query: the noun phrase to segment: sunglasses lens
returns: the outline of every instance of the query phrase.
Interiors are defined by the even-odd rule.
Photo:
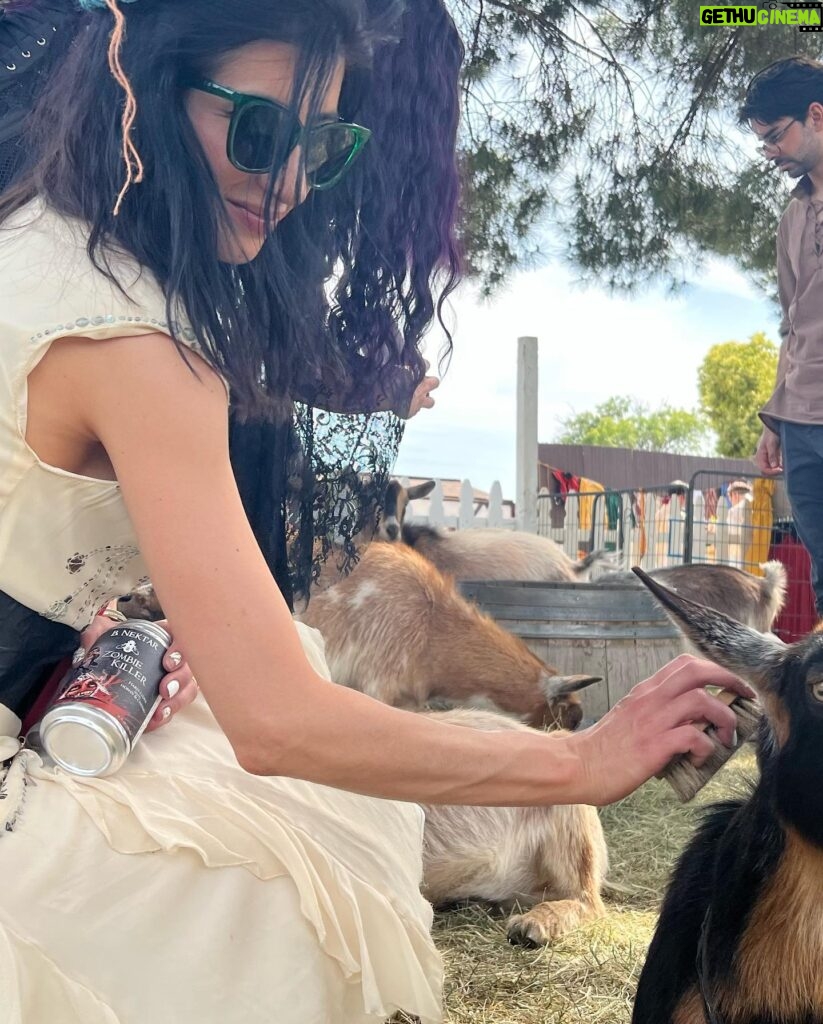
[[[350,126],[342,124],[321,125],[310,133],[306,154],[306,172],[309,181],[314,188],[327,188],[336,183],[345,171],[359,147],[359,139],[357,134]]]
[[[290,150],[285,147],[291,144],[291,120],[287,112],[270,105],[253,103],[245,106],[237,115],[233,134],[232,157],[235,164],[244,170],[255,172],[265,172],[271,170],[276,162],[285,160]],[[289,136],[288,143],[286,137],[287,131]]]

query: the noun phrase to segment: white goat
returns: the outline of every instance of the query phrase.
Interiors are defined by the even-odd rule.
[[[601,893],[608,865],[606,844],[596,808],[584,805],[523,808],[463,806],[425,806],[423,893],[436,907],[468,899],[480,899],[508,908],[517,904],[523,912],[512,915],[506,923],[509,941],[530,946],[545,944],[579,925],[605,914]],[[457,709],[445,712],[425,712],[431,717],[457,725],[484,730],[521,729],[528,728],[506,716],[473,709]]]
[[[478,696],[488,698],[498,708],[524,717],[530,724],[541,725],[548,721],[573,729],[583,716],[575,691],[600,680],[591,676],[561,677],[529,650],[524,642],[503,629],[459,594],[453,581],[438,571],[431,563],[403,544],[372,544],[355,570],[335,586],[316,594],[299,618],[322,633],[326,642],[326,655],[333,679],[392,705],[421,708],[437,697],[459,705],[471,702]]]
[[[592,565],[600,561],[611,563],[611,556],[605,551],[594,552],[578,562],[571,558],[553,540],[532,534],[496,528],[470,529],[451,532],[424,526],[403,525],[402,541],[433,563],[443,572],[458,580],[507,580],[553,582],[580,582],[586,579]]]

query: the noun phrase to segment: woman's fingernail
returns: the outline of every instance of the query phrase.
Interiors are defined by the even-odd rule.
[[[181,654],[176,651],[168,653],[167,658],[168,662],[172,665],[172,670],[178,667],[182,664],[183,659]]]
[[[165,721],[169,719],[172,713],[172,709],[168,706],[163,708],[161,715],[162,719]]]
[[[167,687],[167,693],[169,699],[173,698],[178,693],[180,689],[180,685],[178,680],[173,679],[168,682]]]

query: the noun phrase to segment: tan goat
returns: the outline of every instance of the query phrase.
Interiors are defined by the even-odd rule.
[[[604,915],[601,893],[608,865],[606,844],[596,808],[584,805],[524,808],[461,806],[425,806],[423,893],[436,907],[467,899],[481,899],[507,908],[518,905],[522,912],[512,915],[506,923],[509,941],[531,946],[544,944],[587,921]],[[506,716],[473,709],[456,709],[445,712],[425,712],[430,716],[456,725],[487,730],[528,728]]]
[[[785,566],[777,560],[761,564],[764,576],[756,576],[733,566],[705,564],[693,564],[649,569],[647,575],[682,597],[719,611],[741,623],[761,632],[769,632],[785,601],[787,578]],[[643,586],[633,573],[605,573],[594,582],[598,585],[634,583],[638,588]]]
[[[433,563],[441,571],[458,580],[508,580],[550,582],[581,582],[586,579],[592,566],[601,561],[611,564],[611,556],[605,551],[594,552],[578,562],[570,558],[560,546],[550,539],[532,534],[499,528],[468,529],[450,532],[425,526],[403,525],[402,541]]]
[[[326,642],[326,655],[333,679],[395,706],[421,708],[437,697],[461,705],[485,696],[498,708],[524,717],[532,725],[557,724],[574,729],[583,716],[575,691],[600,680],[591,676],[561,677],[529,650],[523,641],[504,630],[458,593],[454,582],[406,545],[372,544],[355,570],[332,588],[315,595],[299,619],[320,631]]]

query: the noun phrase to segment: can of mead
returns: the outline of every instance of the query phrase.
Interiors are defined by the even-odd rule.
[[[39,742],[46,753],[57,765],[74,774],[85,776],[104,776],[115,772],[130,754],[161,700],[159,686],[164,674],[162,660],[171,643],[171,636],[158,624],[140,620],[128,620],[106,631],[73,667],[62,682],[57,694],[39,724]]]

